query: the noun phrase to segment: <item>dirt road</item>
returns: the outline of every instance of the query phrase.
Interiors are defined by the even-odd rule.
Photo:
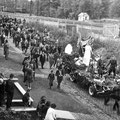
[[[48,100],[52,102],[57,104],[57,109],[66,110],[73,112],[80,113],[81,113],[85,116],[93,116],[94,119],[92,120],[119,120],[120,118],[120,117],[116,115],[116,113],[112,111],[112,109],[113,101],[110,101],[109,106],[104,106],[103,104],[103,100],[98,98],[93,98],[88,95],[87,91],[86,91],[81,88],[80,88],[73,83],[69,81],[65,80],[63,81],[61,86],[61,90],[58,90],[56,87],[56,83],[55,81],[54,86],[52,90],[51,91],[48,87],[48,81],[46,78],[50,70],[48,67],[48,63],[45,64],[45,69],[41,70],[40,67],[36,72],[36,79],[32,84],[32,89],[30,94],[34,100],[34,106],[36,106],[41,96],[44,95],[46,96]],[[19,79],[19,83],[24,87],[22,88],[27,89],[24,84],[23,81],[23,75],[21,71],[22,67],[21,63],[23,59],[24,56],[18,48],[15,48],[10,39],[10,46],[11,44],[10,51],[9,60],[5,60],[3,55],[2,48],[0,48],[0,71],[4,73],[7,77],[10,73],[14,73],[16,77],[20,78]],[[84,120],[90,120],[88,119],[90,118],[86,119]]]

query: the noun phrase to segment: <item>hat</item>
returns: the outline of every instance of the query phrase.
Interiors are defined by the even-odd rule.
[[[3,82],[3,79],[1,77],[0,80],[0,86]]]
[[[28,87],[27,92],[30,92],[31,89],[29,88]]]

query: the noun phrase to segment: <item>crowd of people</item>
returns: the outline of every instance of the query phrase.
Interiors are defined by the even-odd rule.
[[[57,88],[60,89],[60,86],[63,79],[64,72],[62,62],[62,47],[57,45],[50,42],[49,31],[45,28],[43,32],[41,33],[34,29],[26,25],[26,21],[24,20],[19,20],[15,18],[10,18],[7,16],[1,16],[0,23],[0,46],[3,47],[3,53],[5,57],[5,60],[9,60],[10,43],[9,40],[12,39],[15,46],[16,47],[22,50],[22,51],[25,56],[23,61],[22,62],[22,71],[24,76],[24,80],[23,81],[27,87],[28,87],[26,92],[23,96],[22,101],[23,99],[24,106],[31,106],[30,95],[29,93],[31,89],[31,84],[35,79],[35,73],[36,69],[44,69],[45,67],[45,61],[49,62],[49,66],[50,72],[48,76],[48,84],[50,89],[51,89],[53,85],[53,81],[55,80],[55,75],[57,78],[57,84],[58,82]],[[7,82],[5,82],[1,81],[0,88],[1,93],[0,95],[0,105],[1,107],[4,103],[4,99],[3,99],[6,92],[7,97],[6,108],[8,111],[11,107],[14,94],[14,84],[12,80],[14,76],[15,75],[11,74],[10,77]],[[55,104],[51,104],[50,101],[46,101],[45,97],[42,97],[39,102],[37,108],[37,112],[40,119],[46,118],[45,119],[47,120],[50,115],[47,114],[50,114],[52,110],[53,111],[56,106]],[[3,86],[6,89],[2,89]],[[54,67],[55,69],[55,74],[54,71]],[[52,118],[54,116],[52,115],[51,115]]]
[[[7,16],[2,16],[0,20],[0,44],[4,49],[3,54],[5,55],[5,59],[8,60],[9,58],[9,50],[10,48],[9,43],[9,39],[13,38],[13,42],[17,48],[21,49],[23,53],[25,56],[23,61],[22,62],[22,66],[23,66],[22,70],[24,75],[24,79],[23,81],[28,88],[27,92],[26,93],[23,97],[23,101],[25,106],[27,106],[31,105],[29,92],[32,88],[30,83],[34,82],[35,78],[36,69],[44,69],[45,67],[45,62],[47,61],[49,62],[49,66],[50,72],[48,76],[49,86],[50,89],[52,89],[55,78],[57,79],[57,88],[60,89],[63,78],[66,72],[64,66],[62,58],[63,52],[62,47],[53,43],[50,42],[50,31],[48,31],[46,27],[42,32],[40,32],[31,27],[27,26],[25,18],[23,21],[15,18],[10,18]],[[38,104],[37,109],[38,116],[42,119],[45,118],[45,120],[47,120],[47,111],[49,108],[49,111],[53,111],[56,106],[55,104],[51,104],[50,101],[45,102],[47,101],[46,100],[45,96],[43,96]],[[11,106],[14,92],[13,87],[11,80],[14,76],[12,73],[10,76],[10,81],[9,79],[6,83],[7,100],[6,105],[8,110]],[[115,78],[116,74],[117,61],[114,56],[112,58],[108,64],[110,67],[109,71],[109,75],[113,72]],[[100,78],[102,78],[103,74],[103,62],[100,57],[98,61],[98,73]],[[116,98],[115,104],[113,109],[118,109],[119,112],[119,106],[118,101],[120,101]],[[105,105],[106,105],[109,98],[107,98],[109,97],[105,98]],[[1,101],[3,97],[1,93],[0,95]],[[0,105],[2,105],[2,103],[0,100]],[[0,91],[2,87],[3,86],[1,86]],[[54,70],[55,67],[55,72]]]
[[[33,28],[26,25],[26,20],[24,19],[23,21],[15,18],[10,18],[7,16],[2,16],[0,20],[1,25],[0,28],[1,35],[0,36],[0,45],[3,46],[4,50],[5,60],[9,59],[9,39],[12,38],[14,43],[16,47],[22,50],[23,54],[25,54],[25,57],[23,61],[22,62],[23,67],[22,70],[24,74],[24,79],[23,81],[28,88],[31,89],[31,84],[35,79],[35,72],[37,68],[38,70],[40,65],[42,70],[43,69],[44,69],[45,62],[48,61],[49,63],[49,67],[50,69],[57,68],[59,67],[59,70],[61,70],[60,66],[62,65],[62,47],[58,45],[56,45],[55,41],[54,43],[50,41],[50,33],[46,28],[41,32],[38,31]],[[49,79],[51,82],[50,78],[52,76],[48,76]],[[60,86],[60,82],[57,83],[59,84],[58,86]],[[59,74],[56,75],[59,76]],[[57,77],[58,79],[60,78],[58,77]],[[57,87],[59,88],[61,87]]]

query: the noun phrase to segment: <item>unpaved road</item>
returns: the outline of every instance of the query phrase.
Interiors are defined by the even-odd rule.
[[[38,101],[43,94],[46,95],[49,100],[56,103],[58,109],[68,110],[74,112],[83,113],[84,115],[88,115],[93,116],[94,119],[92,120],[120,120],[120,117],[114,112],[112,110],[113,101],[110,101],[109,106],[104,106],[103,101],[103,99],[99,98],[94,98],[89,96],[86,90],[83,89],[76,85],[70,81],[64,80],[61,87],[61,90],[57,90],[56,88],[56,84],[54,85],[53,90],[49,90],[48,87],[48,82],[46,78],[50,70],[48,68],[48,63],[46,63],[45,68],[46,69],[40,70],[42,69],[37,70],[37,74],[36,81],[33,82],[32,87],[31,95],[33,98],[35,102],[34,105],[36,106]],[[22,66],[21,65],[21,61],[23,60],[23,56],[20,51],[20,50],[15,48],[11,42],[10,40],[11,50],[10,55],[10,59],[7,61],[5,60],[3,55],[2,54],[2,49],[1,47],[0,54],[0,71],[6,73],[6,75],[7,77],[9,73],[13,72],[20,80],[20,84],[26,89],[22,81],[23,79],[23,74],[22,76],[21,70]],[[89,120],[89,119],[90,118],[86,119]]]

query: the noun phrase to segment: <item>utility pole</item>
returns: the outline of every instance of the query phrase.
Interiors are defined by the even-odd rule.
[[[14,0],[14,14],[16,12],[17,4],[17,0]]]
[[[49,0],[49,18],[51,15],[51,0]]]
[[[32,16],[32,0],[30,2],[30,16]]]
[[[31,3],[29,3],[30,9],[30,16],[32,16],[32,2],[34,1],[31,0],[27,0]]]
[[[6,0],[4,0],[4,10],[6,7]]]
[[[49,17],[51,17],[51,4],[53,1],[54,0],[49,0]]]
[[[37,0],[37,6],[36,4],[37,8],[37,17],[39,14],[39,0]]]

